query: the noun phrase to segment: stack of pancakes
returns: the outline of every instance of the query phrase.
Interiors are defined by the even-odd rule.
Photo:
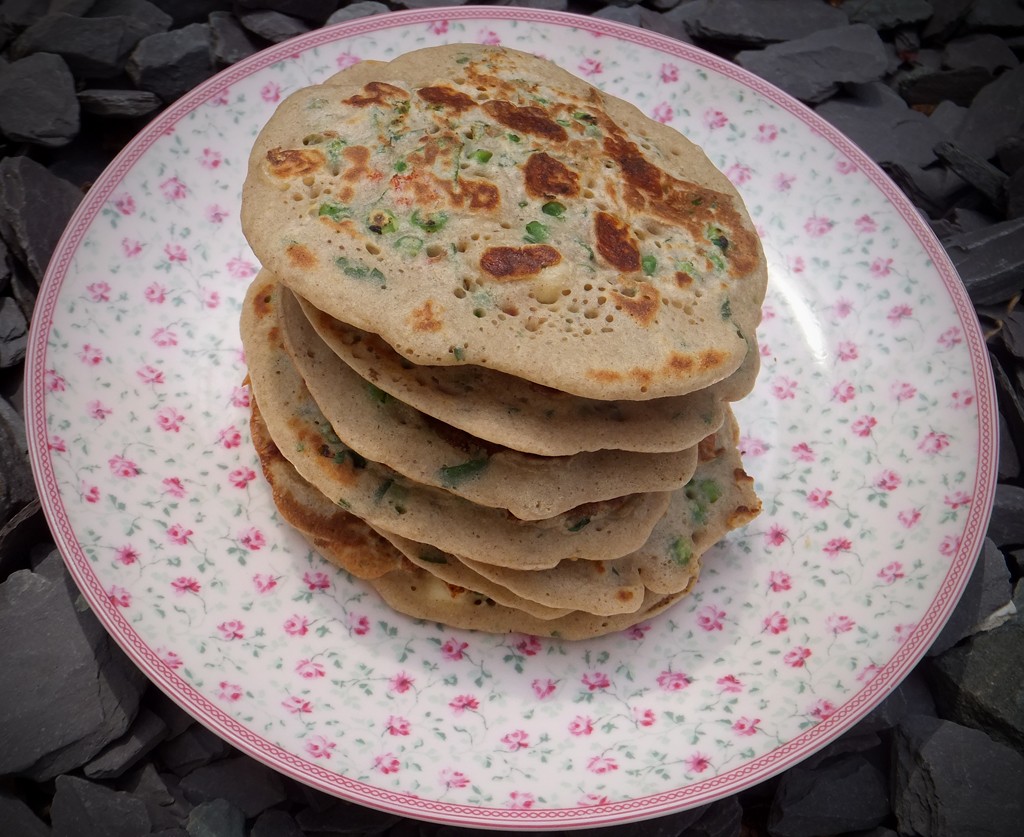
[[[453,45],[409,53],[389,63],[364,62],[284,100],[256,140],[243,193],[242,226],[264,268],[249,289],[240,323],[253,394],[252,436],[279,511],[331,561],[370,583],[396,611],[460,627],[581,638],[623,629],[664,609],[691,590],[704,552],[729,531],[753,518],[761,507],[737,451],[738,430],[728,405],[751,391],[758,369],[756,334],[767,279],[763,252],[740,198],[699,149],[674,131],[541,59],[501,47]]]

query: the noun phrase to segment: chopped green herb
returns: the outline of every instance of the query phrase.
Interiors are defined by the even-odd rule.
[[[706,236],[710,242],[717,247],[724,253],[729,246],[729,242],[721,228],[714,226],[710,226],[706,232]]]
[[[573,113],[573,118],[590,124],[594,124],[597,122],[597,118],[591,114],[584,112],[578,111]]]
[[[427,218],[421,218],[419,210],[415,210],[411,215],[410,220],[412,224],[428,233],[433,233],[438,231],[444,227],[448,220],[448,214],[443,212],[438,212]]]
[[[352,213],[349,208],[334,201],[326,201],[319,206],[318,216],[325,216],[336,222],[339,222],[344,219],[352,217]]]
[[[657,271],[657,259],[651,255],[646,255],[641,260],[641,264],[644,275],[651,276]]]
[[[722,319],[729,319],[731,316],[731,306],[730,301],[727,297],[723,302],[720,310]]]
[[[460,361],[464,360],[465,354],[463,347],[457,346],[452,348],[452,353],[456,360]]]
[[[384,404],[392,397],[390,395],[373,384],[367,381],[366,386],[368,392],[371,398],[379,403]]]
[[[569,120],[561,118],[555,119],[556,123],[564,127],[569,127],[573,123]]]
[[[687,538],[679,537],[674,540],[669,549],[669,558],[676,564],[680,566],[684,566],[688,565],[692,558],[693,553],[691,541]]]
[[[568,531],[573,532],[579,532],[588,525],[591,521],[589,517],[583,517],[568,527]]]
[[[470,57],[467,55],[463,55],[456,58],[455,61],[457,64],[464,65],[470,61]]]
[[[340,138],[333,138],[327,145],[325,149],[328,160],[331,166],[338,166],[341,161],[341,154],[343,147],[347,144],[345,140]]]
[[[408,113],[410,109],[410,100],[404,100],[395,105],[394,110],[398,113],[403,115]]]
[[[522,140],[519,135],[513,133],[509,133],[506,135],[508,140],[514,143],[518,143]]]
[[[399,173],[405,172],[408,168],[408,164],[403,160],[398,160],[394,165],[394,170]]]
[[[488,458],[471,459],[458,465],[443,467],[439,470],[442,484],[447,488],[451,488],[477,476],[488,466]]]
[[[412,257],[418,254],[422,248],[423,244],[423,240],[417,236],[405,235],[394,242],[396,249],[401,253],[406,256]]]
[[[477,149],[469,155],[470,159],[482,164],[490,161],[493,155],[492,152],[485,149]]]
[[[386,495],[393,485],[393,479],[387,479],[382,481],[375,491],[373,496],[374,502],[380,502],[383,498]]]
[[[526,235],[523,239],[529,243],[541,243],[547,240],[549,236],[549,230],[544,224],[538,221],[532,221],[526,225]]]
[[[372,210],[367,220],[367,226],[370,231],[378,235],[391,233],[397,230],[397,223],[394,214],[387,210],[383,209]]]
[[[551,201],[544,204],[541,209],[544,214],[555,217],[562,217],[565,211],[566,207],[557,201]]]
[[[377,268],[370,268],[363,264],[354,262],[343,256],[339,256],[335,258],[335,265],[342,270],[344,274],[353,278],[364,280],[371,279],[381,282],[381,288],[385,287],[386,279],[385,275]]]
[[[724,260],[718,252],[711,252],[707,254],[708,259],[718,272],[726,269],[726,265]]]
[[[699,275],[691,260],[679,261],[676,266],[678,270],[698,279]]]

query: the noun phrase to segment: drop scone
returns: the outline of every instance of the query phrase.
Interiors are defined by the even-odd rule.
[[[286,98],[254,142],[243,192],[242,227],[263,268],[246,297],[241,326],[254,398],[253,438],[278,509],[325,557],[369,583],[394,610],[458,627],[584,638],[626,628],[663,610],[693,589],[706,550],[761,509],[737,449],[738,430],[728,405],[751,391],[759,368],[757,336],[768,273],[761,245],[739,195],[701,150],[675,131],[542,59],[500,47],[459,44],[411,52],[388,63],[365,62]]]

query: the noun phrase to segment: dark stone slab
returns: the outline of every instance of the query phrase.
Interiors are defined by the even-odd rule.
[[[249,837],[304,837],[303,832],[293,817],[285,811],[278,809],[272,809],[263,812],[254,822]]]
[[[1000,413],[999,420],[999,427],[1000,443],[998,469],[998,479],[1004,481],[1015,480],[1021,475],[1021,464],[1015,441],[1004,416]]]
[[[948,240],[946,248],[974,304],[994,304],[1009,300],[1021,287],[1021,279],[1024,269],[1024,219],[1013,219],[976,232],[965,233]]]
[[[42,542],[50,537],[45,518],[41,510],[41,505],[38,497],[26,504],[19,510],[8,516],[6,521],[0,529],[0,582],[4,581],[13,571],[28,569],[28,555],[32,545]],[[11,444],[8,439],[2,443]]]
[[[1024,133],[1019,133],[1007,137],[1000,141],[996,148],[996,160],[1001,170],[1011,175],[1024,168]]]
[[[468,0],[437,0],[397,0],[394,4],[396,7],[410,9],[417,9],[434,8],[444,6],[459,6],[466,5]]]
[[[952,171],[963,179],[982,195],[1001,214],[1005,206],[1008,181],[1007,175],[991,164],[967,151],[955,143],[943,141],[936,145],[935,150],[936,156]]]
[[[7,34],[20,31],[29,26],[44,15],[47,10],[47,5],[36,0],[5,0],[0,6],[0,35]]]
[[[124,734],[136,712],[144,678],[112,642],[92,612],[85,607],[71,579],[61,570],[62,578],[49,579],[44,572],[18,571],[0,585],[0,635],[6,639],[0,646],[0,727],[0,775],[19,774],[41,782],[87,763],[109,743]],[[56,551],[44,562],[55,574],[62,562]]]
[[[0,789],[0,821],[5,832],[15,837],[51,837],[51,828],[43,822],[22,799],[4,789]]]
[[[180,777],[189,774],[197,768],[228,756],[233,750],[226,742],[204,727],[198,724],[193,724],[178,735],[160,744],[156,751],[156,755],[165,768]]]
[[[1004,73],[980,91],[973,100],[956,139],[957,143],[970,152],[983,159],[992,159],[1000,143],[1024,130],[1024,65]]]
[[[1019,617],[985,633],[977,634],[961,646],[953,648],[933,661],[930,673],[936,701],[943,715],[964,725],[983,730],[996,739],[1019,750],[1024,750],[1024,683],[1019,676],[1024,660],[1024,628]]]
[[[372,0],[362,0],[361,2],[347,3],[330,15],[327,19],[325,25],[337,24],[364,17],[390,12],[390,7],[383,3]]]
[[[108,779],[120,776],[144,757],[161,741],[167,736],[167,727],[157,715],[143,706],[126,735],[109,745],[94,759],[84,766],[83,771],[86,777],[93,779]]]
[[[980,68],[964,68],[960,69],[940,69],[914,73],[910,76],[900,79],[898,86],[901,96],[911,105],[932,105],[944,101],[950,101],[961,106],[969,106],[980,90],[992,81],[993,75],[990,71]]]
[[[120,119],[134,119],[147,116],[154,113],[162,107],[163,101],[154,93],[146,91],[119,89],[107,90],[99,89],[83,90],[78,93],[78,100],[83,111],[99,116]]]
[[[683,27],[666,16],[660,13],[642,6],[637,5],[628,7],[608,6],[595,12],[592,17],[613,21],[660,33],[681,41],[690,41],[689,36]]]
[[[502,0],[496,5],[506,5],[515,7],[534,8],[556,11],[566,11],[569,7],[569,0]]]
[[[189,837],[245,837],[245,818],[242,812],[223,799],[218,799],[209,802],[205,802],[195,807],[188,816],[185,829]]]
[[[9,368],[20,364],[24,359],[26,353],[28,336],[28,323],[15,300],[10,297],[3,297],[0,301],[0,368]]]
[[[1021,63],[1002,38],[990,33],[977,33],[952,40],[945,45],[943,52],[943,65],[952,70],[978,68],[986,70],[993,75],[999,70],[1016,67]]]
[[[877,163],[901,165],[909,169],[922,168],[936,162],[935,145],[944,139],[927,116],[910,108],[896,93],[882,83],[851,86],[847,96],[833,99],[818,106],[815,111],[856,143]]]
[[[920,23],[929,19],[934,11],[931,3],[926,0],[858,0],[854,3],[846,3],[841,7],[851,23],[860,23],[869,25],[878,30],[889,30],[903,25]]]
[[[1008,219],[1019,219],[1024,217],[1024,169],[1019,169],[1010,177],[1006,185],[1005,198],[1005,205],[1006,215]]]
[[[740,837],[743,825],[743,808],[736,796],[731,796],[712,803],[705,807],[698,821],[681,833],[680,837]]]
[[[208,24],[193,23],[178,29],[145,37],[138,45],[127,62],[126,71],[138,88],[154,93],[166,103],[170,103],[186,93],[213,74],[214,70],[212,55],[212,36]]]
[[[321,833],[325,835],[334,834],[373,835],[381,834],[401,819],[397,815],[360,806],[339,800],[334,800],[325,807],[310,807],[297,812],[296,821],[304,831]],[[437,834],[443,833],[443,828]]]
[[[128,17],[148,27],[147,35],[169,30],[173,23],[173,17],[160,8],[147,0],[96,0],[89,5],[86,17],[112,17],[121,16]]]
[[[43,166],[24,156],[13,156],[0,160],[0,234],[20,262],[27,266],[36,282],[40,282],[53,251],[67,223],[82,197],[81,192],[67,182],[51,174]]]
[[[150,833],[151,825],[145,806],[142,801],[124,792],[116,791],[97,783],[69,775],[63,775],[56,778],[54,795],[50,813],[54,837],[136,837]]]
[[[698,39],[708,39],[750,46],[758,46],[805,37],[822,30],[847,25],[847,18],[841,10],[815,0],[785,0],[769,3],[757,0],[708,0],[701,11],[692,17],[688,27],[691,34]]]
[[[147,761],[122,776],[117,783],[117,789],[125,791],[142,800],[145,806],[154,830],[183,827],[185,821],[193,806],[185,799],[178,786],[177,778],[169,774],[160,774],[152,761]]]
[[[238,19],[244,28],[257,36],[273,43],[279,43],[310,31],[312,26],[300,18],[273,11],[254,11],[241,13]]]
[[[840,834],[871,828],[881,824],[890,813],[887,777],[863,755],[853,754],[840,757],[813,769],[798,766],[787,771],[780,781],[768,822],[769,831],[775,837],[816,837],[823,834]]]
[[[986,538],[974,569],[962,595],[948,621],[928,651],[929,657],[943,653],[976,631],[981,624],[1010,601],[1011,595],[1010,575],[1003,555],[998,546],[990,539]]]
[[[150,0],[154,5],[172,17],[172,27],[182,27],[191,23],[207,20],[211,13],[217,11],[230,11],[233,5],[232,0]]]
[[[58,56],[49,54],[35,54],[0,67],[0,133],[12,140],[48,147],[59,147],[71,141],[80,132],[79,107],[75,93],[74,79],[65,61]]]
[[[175,738],[196,723],[194,718],[163,692],[155,687],[151,687],[146,694],[146,704],[148,708],[158,715],[167,727],[169,738]]]
[[[967,109],[945,99],[934,108],[928,118],[930,124],[940,136],[950,139],[955,135],[967,114]]]
[[[988,531],[988,537],[995,541],[1000,547],[1009,548],[1024,546],[1024,488],[1010,484],[1004,483],[997,485]]]
[[[255,53],[258,47],[246,31],[238,22],[234,15],[228,12],[218,11],[210,14],[208,21],[211,33],[213,58],[220,65],[225,66],[233,64]]]
[[[890,729],[907,715],[936,715],[936,710],[926,676],[918,667],[913,670],[873,709],[859,722],[853,727],[849,734],[880,733]]]
[[[870,82],[881,78],[887,69],[888,61],[884,46],[876,31],[869,26],[858,24],[821,31],[808,36],[783,43],[770,45],[760,51],[742,51],[735,56],[738,64],[771,82],[797,98],[810,103],[821,102],[836,93],[840,84]]]
[[[121,15],[114,17],[86,18],[65,14],[49,14],[25,31],[15,42],[12,49],[13,57],[18,58],[37,53],[49,53],[61,56],[74,75],[92,78],[110,78],[121,73],[130,52],[142,38],[157,31],[134,18]]]
[[[238,0],[237,4],[240,10],[271,10],[302,19],[317,26],[323,25],[330,15],[337,10],[340,4],[339,0]]]
[[[960,29],[971,7],[977,0],[930,0],[933,10],[933,14],[924,25],[921,33],[923,41],[927,43],[933,42],[944,43]]]
[[[266,809],[284,801],[286,796],[281,776],[276,772],[247,756],[240,755],[235,757],[218,761],[198,768],[182,779],[181,788],[187,799],[195,804],[224,798],[249,818],[254,817]]]
[[[980,0],[972,4],[964,21],[967,28],[974,31],[986,31],[1004,34],[1017,34],[1024,25],[1024,7],[1016,0]]]
[[[936,718],[914,716],[904,720],[896,729],[894,737],[894,768],[892,802],[899,834],[935,837],[959,837],[965,834],[1011,835],[1017,833],[1024,818],[1024,796],[1019,792],[1024,783],[1024,756],[994,741],[982,732]],[[984,812],[984,830],[979,830],[978,812]]]

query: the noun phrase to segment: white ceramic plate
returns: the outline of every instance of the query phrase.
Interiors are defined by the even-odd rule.
[[[850,727],[902,679],[933,640],[965,585],[983,537],[994,487],[996,415],[987,357],[971,306],[940,246],[902,195],[850,142],[778,91],[717,58],[659,36],[607,22],[527,9],[465,8],[385,15],[296,38],[226,70],[172,106],[131,143],[90,191],[55,253],[35,314],[27,372],[31,455],[44,507],[68,566],[104,625],[152,680],[216,733],[287,775],[349,800],[428,820],[525,829],[607,824],[672,812],[734,793],[794,764]],[[668,613],[621,635],[580,643],[475,634],[412,621],[387,610],[364,586],[329,567],[278,519],[250,446],[237,319],[245,288],[257,267],[238,227],[239,194],[251,142],[282,96],[362,58],[386,59],[420,46],[456,41],[497,42],[543,54],[688,133],[739,186],[764,237],[772,277],[761,336],[765,361],[757,389],[739,408],[747,467],[757,477],[765,514],[712,552],[696,592]]]

